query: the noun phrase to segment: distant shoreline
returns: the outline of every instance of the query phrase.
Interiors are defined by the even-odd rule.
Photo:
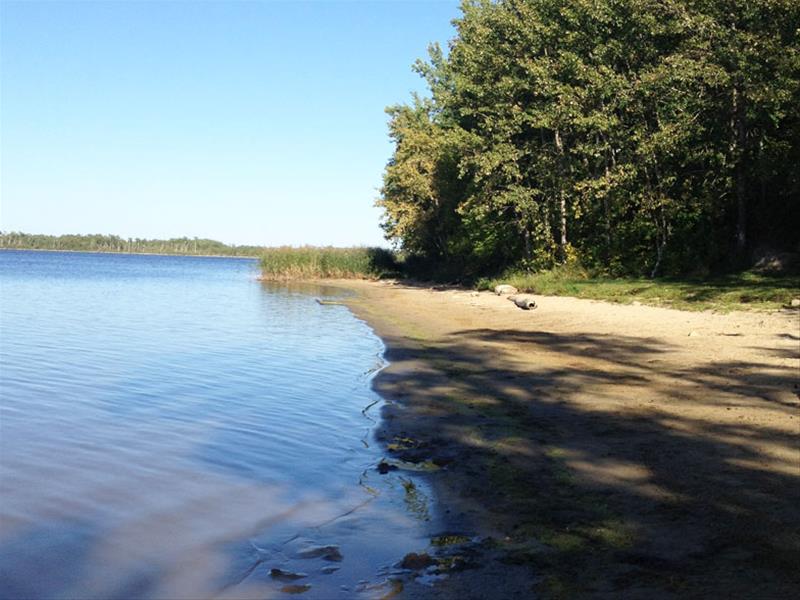
[[[108,250],[79,250],[57,249],[19,248],[0,247],[0,251],[42,252],[80,253],[87,254],[104,254],[127,255],[140,255],[157,256],[180,257],[207,258],[227,258],[253,260],[259,260],[258,256],[238,255],[193,254],[167,253],[145,252],[128,252]]]

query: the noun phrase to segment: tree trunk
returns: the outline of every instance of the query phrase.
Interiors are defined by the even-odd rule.
[[[531,261],[533,257],[533,250],[532,245],[531,234],[530,219],[526,219],[526,225],[524,229],[524,246],[525,258],[527,261]]]
[[[566,262],[567,256],[567,233],[566,210],[566,205],[565,196],[562,190],[559,194],[560,231],[560,242],[559,244],[560,260],[562,264]]]
[[[652,279],[658,275],[660,271],[661,265],[669,234],[668,226],[664,214],[663,207],[662,205],[660,217],[657,221],[657,238],[656,243],[657,259],[649,277]]]
[[[746,196],[746,191],[742,166],[737,166],[736,185],[737,209],[736,244],[736,252],[740,258],[744,257],[746,246],[746,227],[747,223]]]
[[[605,191],[607,192],[603,194],[603,200],[604,226],[605,230],[604,234],[605,242],[605,258],[607,265],[610,263],[611,255],[611,227],[610,210],[608,198],[608,190]],[[609,178],[609,169],[608,164],[606,161],[605,170],[606,181],[608,182]]]
[[[566,208],[566,201],[564,192],[561,188],[562,182],[559,181],[557,185],[559,186],[558,199],[560,226],[559,259],[562,264],[566,262],[567,254],[567,231]],[[563,152],[563,144],[560,135],[559,130],[555,128],[555,143],[559,156],[559,162],[562,162]],[[558,176],[563,175],[560,168]]]
[[[747,226],[747,192],[745,166],[746,154],[746,127],[744,109],[744,102],[738,82],[733,89],[732,98],[732,106],[733,145],[735,165],[735,188],[737,220],[736,219],[735,247],[737,256],[740,260],[744,258],[747,240],[746,234]]]

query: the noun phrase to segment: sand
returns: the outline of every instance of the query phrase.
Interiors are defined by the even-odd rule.
[[[357,294],[349,306],[385,340],[389,365],[375,380],[375,388],[388,400],[380,433],[390,457],[433,461],[443,468],[431,475],[441,509],[449,516],[452,529],[484,540],[471,553],[468,567],[429,587],[407,580],[402,596],[448,598],[562,597],[635,598],[686,597],[779,598],[800,591],[800,311],[712,313],[616,304],[562,297],[537,297],[538,308],[527,312],[490,293],[383,282],[346,282]]]

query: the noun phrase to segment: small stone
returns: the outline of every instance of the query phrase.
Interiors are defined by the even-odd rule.
[[[700,335],[698,332],[693,330],[689,332],[688,337],[699,337]]]
[[[302,550],[297,554],[301,558],[307,559],[316,558],[321,558],[324,560],[335,562],[339,562],[343,560],[343,557],[338,546],[332,545],[326,546],[313,546]]]
[[[376,467],[377,471],[381,474],[386,474],[391,471],[399,469],[398,467],[385,461],[386,460],[381,460]]]
[[[282,570],[283,569],[274,568],[270,570],[270,575],[271,577],[280,581],[291,581],[307,577],[307,575],[303,573],[294,573]]]
[[[792,306],[790,307],[796,308],[800,307],[800,299],[798,298],[794,298],[796,299],[792,299],[790,305]]]
[[[436,563],[436,562],[428,553],[421,553],[419,554],[412,552],[406,555],[401,561],[400,566],[405,569],[418,570],[426,568]]]
[[[311,589],[311,584],[296,584],[294,585],[288,585],[281,588],[280,591],[284,593],[293,594],[299,594],[307,592]]]
[[[494,289],[495,294],[500,295],[507,295],[514,294],[518,293],[518,289],[513,286],[505,284],[500,284],[502,285],[497,285]]]

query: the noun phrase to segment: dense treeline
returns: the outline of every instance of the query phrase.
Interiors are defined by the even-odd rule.
[[[265,249],[257,246],[230,246],[215,240],[192,238],[176,238],[165,240],[131,238],[125,239],[118,236],[94,234],[86,235],[65,235],[55,236],[14,232],[0,232],[0,248],[103,252],[145,253],[191,255],[250,256],[259,256]]]
[[[457,33],[446,54],[436,45],[429,48],[430,59],[414,66],[427,81],[431,94],[388,109],[395,151],[386,168],[379,206],[385,210],[384,229],[409,254],[468,276],[513,267],[535,270],[574,261],[608,274],[648,274],[698,273],[745,264],[760,247],[797,252],[800,226],[800,1],[784,0],[466,0],[455,24]]]

